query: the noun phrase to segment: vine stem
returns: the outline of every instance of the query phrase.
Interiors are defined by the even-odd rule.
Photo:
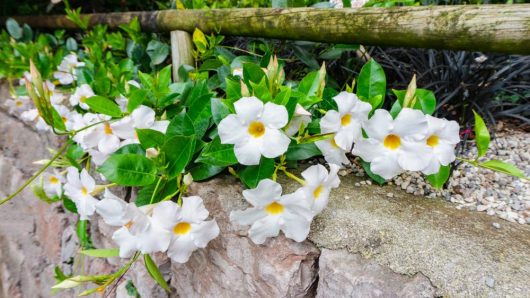
[[[282,172],[289,178],[294,180],[303,186],[307,184],[306,183],[305,180],[302,179],[295,175],[296,174],[291,173],[284,168],[281,168]]]
[[[49,167],[50,167],[55,160],[60,157],[63,152],[67,149],[70,144],[70,142],[66,142],[52,158],[44,166],[20,187],[13,193],[0,201],[0,205],[1,205],[7,202],[17,195],[22,191],[37,178]]]
[[[148,204],[153,204],[153,203],[156,193],[157,192],[159,187],[162,180],[162,177],[163,176],[159,177],[158,181],[154,189],[154,190],[150,199],[150,203]]]

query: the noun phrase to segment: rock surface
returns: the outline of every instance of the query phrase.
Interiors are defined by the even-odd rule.
[[[377,264],[374,262],[364,258],[359,254],[352,254],[344,250],[335,250],[323,249],[319,259],[319,277],[317,298],[351,297],[433,297],[435,292],[434,288],[428,279],[423,274],[418,273],[410,277],[393,272],[389,269]]]
[[[131,280],[142,297],[315,297],[389,297],[429,297],[436,296],[465,297],[525,297],[530,291],[530,226],[505,222],[495,225],[495,218],[483,214],[455,209],[453,205],[440,199],[431,200],[397,191],[392,186],[380,187],[370,185],[351,175],[343,176],[341,188],[332,192],[329,206],[313,223],[309,241],[297,243],[282,236],[268,241],[263,246],[256,246],[246,236],[246,228],[228,222],[229,211],[246,208],[247,204],[241,195],[242,187],[234,178],[226,176],[203,183],[194,183],[189,192],[203,197],[212,217],[216,219],[222,234],[202,250],[196,251],[187,264],[172,264],[165,256],[156,256],[155,260],[174,290],[167,294],[151,280],[140,262],[128,272],[116,291],[109,292],[109,297],[126,296],[125,282]],[[50,287],[54,284],[53,268],[58,265],[66,272],[105,273],[115,270],[122,260],[80,259],[75,230],[76,217],[64,212],[60,204],[49,205],[36,199],[27,189],[18,197],[0,207],[0,297],[51,297]],[[49,156],[46,148],[56,148],[60,140],[44,133],[38,133],[0,109],[0,199],[14,190],[38,168],[32,162]],[[114,247],[111,237],[113,230],[96,217],[90,224],[95,247]],[[292,182],[282,181],[288,193],[296,187]],[[63,291],[58,297],[72,297],[76,293]]]

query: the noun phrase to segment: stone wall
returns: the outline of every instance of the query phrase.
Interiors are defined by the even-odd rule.
[[[161,254],[155,258],[174,291],[168,295],[152,281],[141,264],[135,265],[110,297],[126,297],[125,282],[131,279],[142,297],[407,297],[432,297],[439,296],[462,297],[526,297],[530,291],[530,226],[502,222],[500,229],[491,225],[496,219],[483,214],[458,210],[444,201],[413,196],[396,191],[393,187],[353,186],[359,179],[351,176],[343,177],[341,187],[332,194],[329,207],[314,221],[308,242],[296,243],[281,236],[260,246],[254,245],[246,236],[246,228],[230,223],[228,217],[229,211],[243,208],[246,204],[241,195],[242,187],[233,177],[224,176],[204,183],[194,183],[189,191],[203,197],[211,215],[217,219],[222,234],[205,249],[197,251],[186,265],[173,264]],[[49,205],[36,199],[30,191],[24,191],[20,196],[0,207],[0,297],[51,297],[50,287],[54,284],[53,267],[60,266],[66,272],[104,273],[112,271],[121,260],[83,259],[77,253],[78,245],[75,233],[76,217],[65,212],[60,205]],[[0,198],[13,191],[38,168],[31,162],[48,157],[47,148],[56,148],[61,140],[48,134],[38,133],[0,108]],[[112,229],[96,218],[90,226],[94,244],[98,247],[112,247]],[[72,297],[74,292],[62,292],[58,297]],[[292,189],[296,186],[284,180],[285,189]],[[396,194],[391,198],[385,195],[390,191]],[[6,98],[5,90],[0,96]]]

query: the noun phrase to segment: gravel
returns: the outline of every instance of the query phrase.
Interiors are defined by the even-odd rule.
[[[416,172],[406,172],[392,179],[388,184],[395,184],[397,189],[402,189],[409,193],[430,198],[441,197],[455,204],[456,209],[464,209],[486,213],[514,223],[530,224],[530,182],[522,179],[480,168],[462,162],[455,167],[445,189],[439,190],[432,188],[428,182],[424,179],[423,174]],[[496,138],[491,143],[485,159],[496,159],[514,164],[525,172],[526,176],[530,176],[530,133],[519,130],[505,128],[501,131],[496,133]],[[351,173],[364,178],[365,174],[357,158],[353,162]],[[472,143],[465,157],[471,159],[476,155],[476,147]],[[500,224],[495,224],[495,228],[500,228]],[[369,184],[362,180],[361,185]]]

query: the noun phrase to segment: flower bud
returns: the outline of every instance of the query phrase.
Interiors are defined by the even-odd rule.
[[[146,157],[150,159],[155,158],[159,155],[159,151],[155,148],[148,148],[146,151]]]
[[[191,174],[192,173],[190,173],[186,174],[183,178],[183,181],[186,186],[192,185],[190,184],[193,182],[193,178]]]

